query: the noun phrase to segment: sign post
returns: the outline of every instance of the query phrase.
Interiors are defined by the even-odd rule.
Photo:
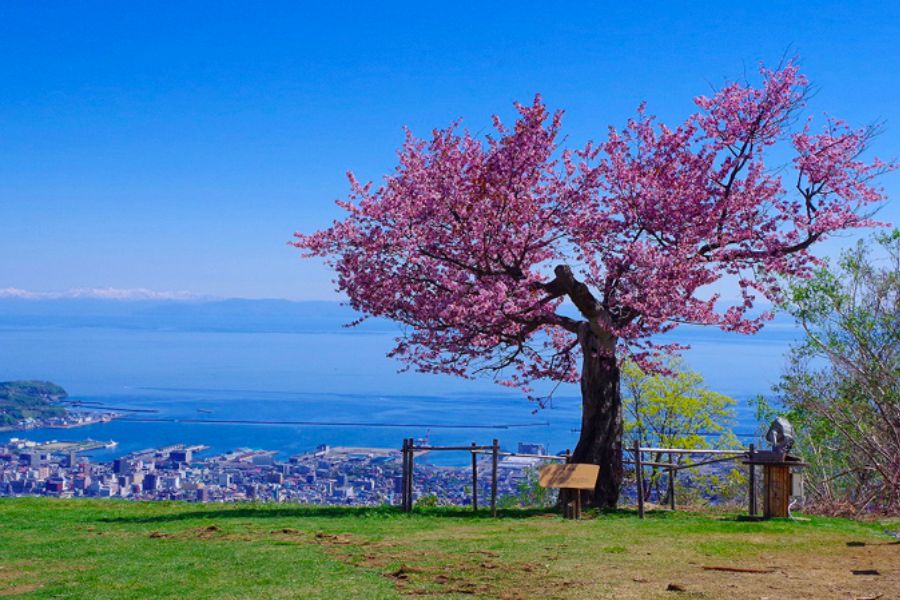
[[[564,508],[566,518],[579,519],[581,515],[581,490],[594,490],[599,473],[599,466],[588,464],[549,464],[542,467],[540,471],[539,485],[544,488],[559,489],[563,492],[575,492],[571,494],[566,494],[567,497]],[[569,496],[575,498],[569,501]]]

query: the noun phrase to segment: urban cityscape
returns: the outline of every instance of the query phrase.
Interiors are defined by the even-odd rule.
[[[313,450],[278,461],[278,451],[240,448],[222,454],[203,456],[209,447],[181,444],[133,452],[111,461],[93,462],[85,453],[97,448],[114,446],[115,442],[82,441],[78,442],[57,441],[42,443],[14,437],[0,445],[0,496],[40,495],[64,498],[81,497],[121,498],[139,500],[178,500],[200,502],[227,502],[250,501],[335,505],[366,505],[399,504],[402,491],[402,459],[400,449],[319,446]],[[472,466],[439,466],[428,462],[426,452],[418,453],[414,477],[414,499],[433,496],[439,503],[468,506],[472,503]],[[504,452],[498,463],[497,497],[515,495],[542,460],[534,455],[545,455],[544,445],[519,442],[515,454]],[[482,455],[477,461],[478,498],[489,498],[491,483],[491,457]]]

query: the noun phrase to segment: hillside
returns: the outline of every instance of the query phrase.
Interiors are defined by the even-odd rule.
[[[44,381],[10,381],[0,383],[0,427],[9,426],[23,419],[30,418],[38,419],[65,415],[66,409],[57,403],[60,399],[67,397],[66,391],[58,385]]]
[[[406,516],[391,508],[333,508],[281,505],[209,505],[25,498],[0,500],[0,597],[107,599],[120,598],[287,598],[380,599],[435,595],[451,598],[825,598],[889,597],[900,588],[900,547],[881,530],[900,523],[864,523],[818,517],[806,522],[776,521],[757,523],[736,520],[733,515],[651,512],[643,522],[627,510],[580,522],[564,521],[555,515],[523,511],[504,512],[498,520],[460,510],[434,509]],[[747,568],[765,572],[727,572],[703,567]],[[851,570],[876,570],[879,575],[854,575]],[[670,584],[688,591],[682,594],[665,591]]]

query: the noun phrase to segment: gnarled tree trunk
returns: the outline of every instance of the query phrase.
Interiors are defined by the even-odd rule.
[[[600,466],[600,474],[593,494],[588,493],[584,499],[588,505],[600,508],[614,508],[618,501],[623,473],[621,440],[623,431],[623,413],[620,391],[620,373],[614,352],[610,351],[608,339],[600,342],[592,332],[583,330],[579,336],[582,348],[583,364],[581,379],[582,405],[582,422],[580,438],[573,454],[573,462],[596,464]]]
[[[615,355],[617,339],[613,333],[616,322],[609,310],[593,296],[587,285],[576,279],[568,265],[559,265],[554,269],[555,279],[543,286],[552,299],[566,294],[586,320],[580,321],[559,317],[559,323],[570,331],[577,333],[583,356],[583,365],[581,375],[582,407],[582,424],[580,438],[572,457],[573,462],[600,465],[600,472],[594,492],[584,494],[582,500],[585,505],[601,508],[613,508],[617,505],[623,472],[621,440],[623,431],[623,414],[620,390],[620,373]]]

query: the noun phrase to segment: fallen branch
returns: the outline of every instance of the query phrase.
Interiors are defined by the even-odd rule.
[[[774,573],[775,569],[768,569],[746,568],[739,567],[717,566],[702,566],[703,570],[718,571],[745,573],[754,573],[761,574]]]

